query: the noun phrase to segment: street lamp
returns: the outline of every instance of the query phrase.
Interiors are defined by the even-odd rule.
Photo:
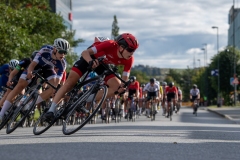
[[[200,59],[198,59],[199,63],[199,70],[200,68]]]
[[[201,48],[201,50],[203,50],[204,59],[203,63],[204,61],[203,66],[204,68],[205,66],[205,48]]]
[[[219,104],[217,104],[219,108],[220,106],[220,97],[219,93],[220,89],[220,77],[219,62],[220,56],[218,55],[218,96],[217,94],[218,98],[217,97],[218,101],[217,103]],[[218,32],[219,28],[216,26],[212,26],[212,29],[217,29],[217,54],[220,54],[219,53],[219,37]]]

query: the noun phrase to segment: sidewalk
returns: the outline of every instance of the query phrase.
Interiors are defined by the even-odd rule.
[[[218,108],[211,108],[205,107],[205,110],[207,110],[211,112],[215,113],[232,121],[233,121],[238,124],[240,124],[240,108],[238,107],[228,107],[220,108],[222,107]]]

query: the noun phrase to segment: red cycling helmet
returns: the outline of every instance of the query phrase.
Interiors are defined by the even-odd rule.
[[[134,51],[138,48],[139,44],[137,39],[136,38],[136,37],[129,33],[124,33],[120,35],[116,38],[116,42],[117,42],[119,46],[123,46],[125,48],[129,48],[133,50]]]

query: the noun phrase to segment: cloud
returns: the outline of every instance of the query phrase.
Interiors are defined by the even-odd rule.
[[[219,48],[223,48],[227,45],[228,23],[228,13],[232,4],[232,2],[228,0],[220,0],[216,1],[202,0],[197,1],[193,0],[160,0],[162,1],[156,0],[122,0],[116,1],[100,0],[96,1],[92,0],[86,1],[72,1],[73,5],[73,27],[76,31],[76,38],[82,38],[86,40],[86,42],[75,49],[79,53],[92,43],[95,36],[106,36],[111,37],[111,28],[113,20],[113,16],[116,15],[120,29],[120,33],[129,32],[135,35],[139,39],[140,46],[134,55],[136,55],[134,65],[141,64],[145,65],[150,62],[151,65],[155,67],[168,68],[186,68],[187,65],[192,66],[194,56],[192,52],[196,52],[196,59],[200,59],[203,65],[204,57],[199,53],[203,52],[201,49],[204,43],[207,43],[208,51],[208,61],[210,62],[211,57],[217,53],[217,31],[212,29],[212,26],[219,26]]]

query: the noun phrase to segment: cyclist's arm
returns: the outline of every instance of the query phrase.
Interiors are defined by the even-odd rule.
[[[32,72],[38,63],[34,61],[32,61],[29,66],[27,70],[28,73],[32,73]]]
[[[20,71],[16,68],[10,73],[8,80],[9,82],[12,81],[13,77]]]

